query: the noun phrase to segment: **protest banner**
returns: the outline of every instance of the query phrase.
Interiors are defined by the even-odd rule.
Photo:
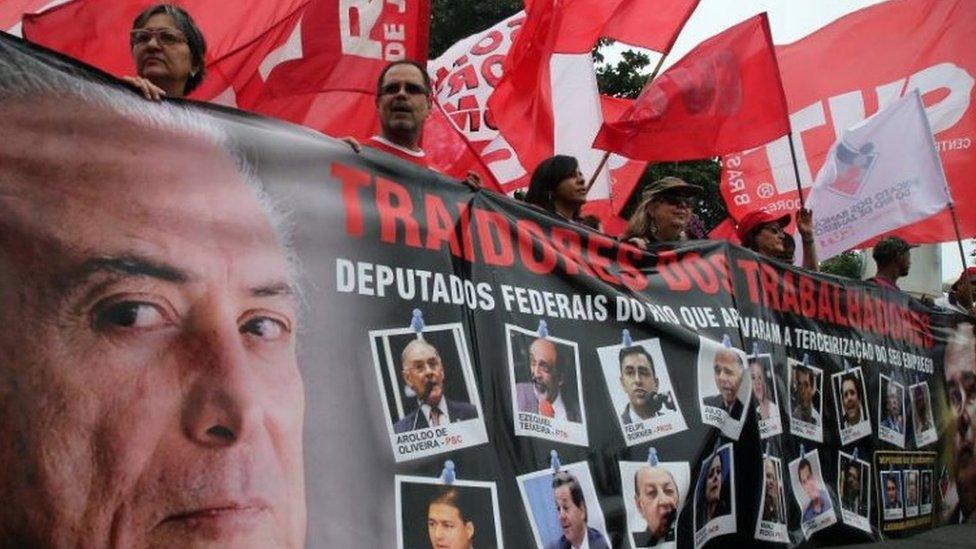
[[[444,523],[458,520],[470,542],[513,548],[587,536],[591,547],[641,544],[687,547],[724,544],[760,547],[788,543],[842,544],[907,535],[970,517],[976,508],[972,380],[975,369],[972,318],[937,312],[899,292],[791,267],[721,241],[700,241],[642,251],[495,193],[479,191],[367,147],[358,155],[343,143],[282,122],[190,101],[147,102],[105,74],[8,36],[0,36],[0,316],[0,439],[0,487],[8,502],[0,511],[0,541],[29,546],[125,544],[185,546],[204,539],[230,546],[388,547],[420,545],[441,535]],[[831,376],[859,370],[872,428],[901,412],[902,445],[855,429],[846,435]],[[870,476],[866,509],[839,483],[840,464],[854,461]],[[661,513],[642,489],[653,484],[675,492]],[[874,399],[895,384],[902,406],[882,407]],[[554,501],[576,513],[564,528],[553,516]],[[772,398],[780,433],[768,419]]]

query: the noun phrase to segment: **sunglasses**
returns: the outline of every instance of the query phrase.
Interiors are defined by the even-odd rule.
[[[186,37],[180,32],[168,29],[136,29],[131,31],[130,36],[130,42],[133,47],[147,45],[154,37],[159,45],[163,46],[173,46],[187,42]]]
[[[402,89],[409,95],[428,95],[428,90],[422,85],[409,82],[392,82],[381,87],[380,92],[383,95],[397,95]]]
[[[656,201],[662,202],[675,207],[685,207],[693,209],[698,202],[697,199],[690,196],[673,194],[664,194],[655,198]]]

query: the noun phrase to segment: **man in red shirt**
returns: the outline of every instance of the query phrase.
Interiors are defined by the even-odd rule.
[[[429,162],[420,144],[423,132],[423,126],[432,109],[431,83],[428,75],[420,64],[411,60],[400,60],[389,63],[380,74],[377,84],[376,103],[381,132],[371,137],[366,145],[426,168],[436,170]],[[480,187],[480,177],[474,172],[469,172],[463,183],[476,190]],[[353,138],[347,137],[342,139],[358,152],[362,146]]]

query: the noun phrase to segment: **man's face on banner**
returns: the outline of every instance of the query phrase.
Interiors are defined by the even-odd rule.
[[[469,549],[474,535],[474,526],[472,522],[465,522],[458,508],[445,503],[432,503],[428,509],[427,521],[429,537],[432,549]]]
[[[803,463],[798,470],[798,477],[805,494],[811,500],[816,500],[819,496],[819,487],[817,481],[814,477],[811,466]]]
[[[647,529],[655,537],[659,539],[665,536],[674,521],[679,499],[678,489],[671,474],[664,468],[644,466],[639,469],[636,477],[637,491],[635,495],[637,511],[647,524]]]
[[[900,403],[899,394],[896,386],[889,383],[886,393],[886,408],[888,416],[895,418],[900,415]]]
[[[812,407],[814,391],[814,386],[813,373],[808,370],[801,369],[795,371],[796,387],[797,394],[801,406],[805,408]]]
[[[620,366],[621,373],[620,382],[629,399],[632,406],[637,407],[642,407],[650,395],[657,392],[658,386],[651,364],[646,355],[639,353],[632,353],[625,356]]]
[[[743,373],[743,367],[738,356],[732,350],[722,348],[716,354],[714,362],[714,373],[715,383],[727,407],[732,405],[737,397]]]
[[[433,346],[421,340],[413,340],[407,346],[403,354],[402,373],[404,380],[417,396],[419,400],[431,406],[437,406],[440,402],[443,392],[444,370],[442,362],[438,352]]]
[[[852,464],[845,469],[846,473],[845,480],[845,486],[847,493],[852,495],[849,497],[859,497],[861,487],[860,478],[860,470],[858,466]]]
[[[885,482],[885,488],[886,496],[889,506],[896,506],[898,499],[898,489],[897,482],[890,475]]]
[[[856,381],[852,379],[844,379],[841,384],[841,393],[843,409],[846,421],[850,424],[855,424],[861,422],[861,402]]]
[[[558,397],[563,380],[557,361],[557,349],[551,341],[539,338],[533,341],[529,350],[530,369],[536,392],[551,402]]]
[[[752,382],[753,395],[758,403],[762,403],[766,398],[766,389],[763,368],[761,363],[754,361],[749,363],[750,375]]]
[[[1,131],[20,136],[18,140],[0,139],[1,157],[17,160],[0,162],[0,323],[0,465],[0,532],[29,546],[93,547],[108,544],[127,547],[302,547],[306,522],[302,452],[304,394],[295,348],[298,313],[291,274],[265,213],[226,152],[199,139],[141,127],[97,108],[59,99],[0,104]],[[58,137],[72,135],[70,146]]]
[[[947,346],[945,354],[945,371],[946,387],[954,427],[951,431],[953,439],[952,456],[956,482],[962,509],[966,516],[976,511],[976,451],[976,373],[976,351],[974,351],[973,329],[970,324],[964,323],[959,326]]]
[[[764,463],[764,479],[765,497],[768,499],[777,499],[778,486],[775,461],[768,459]]]

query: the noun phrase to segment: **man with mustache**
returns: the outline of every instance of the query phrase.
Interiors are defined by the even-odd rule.
[[[544,338],[536,338],[529,347],[529,364],[531,376],[531,382],[516,383],[516,392],[517,404],[520,411],[533,413],[546,417],[579,423],[581,419],[579,406],[574,398],[568,398],[562,388],[567,378],[560,363],[557,347],[552,341]]]
[[[380,135],[373,135],[366,144],[370,147],[382,151],[422,167],[433,169],[421,145],[424,124],[433,107],[430,78],[423,66],[416,61],[404,59],[389,63],[380,74],[377,82],[376,99],[377,114],[380,122]],[[474,191],[481,187],[480,176],[475,172],[469,172],[463,182]],[[342,139],[358,153],[361,149],[360,143],[350,136]]]
[[[394,426],[395,433],[401,433],[446,425],[450,423],[478,418],[477,409],[472,404],[446,398],[443,393],[444,366],[437,349],[422,339],[412,339],[401,352],[401,373],[404,381],[417,397],[417,405],[414,410],[399,420]]]
[[[864,420],[864,416],[862,408],[862,400],[861,387],[857,375],[850,373],[840,377],[840,397],[843,411],[842,428],[847,428],[855,426],[859,424]]]
[[[733,421],[738,421],[741,417],[744,407],[742,401],[738,399],[738,394],[744,372],[744,365],[740,356],[731,349],[727,348],[720,348],[716,354],[713,365],[714,381],[719,394],[710,396],[703,399],[703,405],[723,409]]]
[[[635,504],[638,512],[647,524],[647,530],[633,533],[634,547],[652,547],[665,540],[677,516],[677,508],[680,496],[677,485],[669,471],[663,468],[644,465],[639,468],[635,474],[634,480],[635,488]]]
[[[624,424],[629,424],[642,421],[676,411],[676,406],[671,393],[663,394],[658,392],[659,387],[653,361],[650,354],[640,344],[621,349],[619,353],[620,375],[620,383],[629,400],[621,414],[621,418]]]
[[[302,446],[304,391],[296,350],[299,316],[296,279],[272,206],[244,157],[212,117],[187,105],[149,103],[130,93],[72,77],[0,43],[0,305],[0,489],[0,547],[165,547],[302,548],[305,542],[306,512]]]

